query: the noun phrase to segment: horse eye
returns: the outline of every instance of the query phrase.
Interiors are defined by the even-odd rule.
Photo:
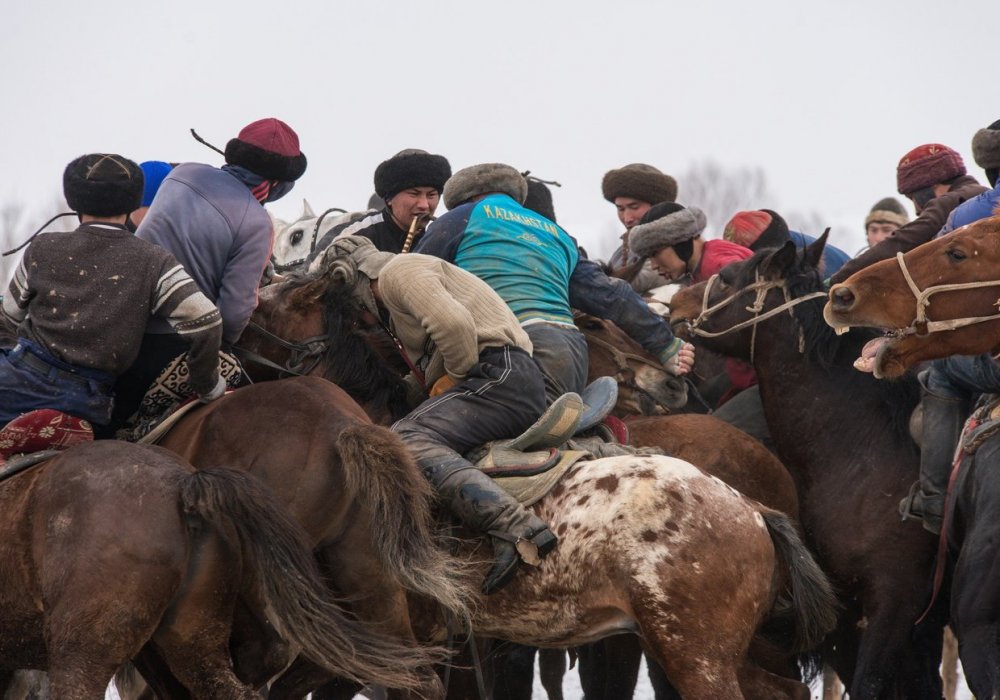
[[[302,239],[303,235],[303,230],[298,229],[292,232],[290,239],[293,245],[298,243]]]
[[[959,249],[950,249],[946,251],[946,255],[952,260],[958,262],[966,259],[967,257],[966,253]]]
[[[584,330],[594,331],[598,331],[602,329],[603,325],[600,321],[590,320],[583,323]]]

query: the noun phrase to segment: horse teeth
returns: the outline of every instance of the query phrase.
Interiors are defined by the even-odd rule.
[[[839,336],[846,334],[850,330],[850,326],[840,326],[835,328],[834,327],[835,334]]]

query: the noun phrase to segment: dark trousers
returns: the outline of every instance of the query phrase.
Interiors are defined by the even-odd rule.
[[[547,404],[550,404],[563,394],[569,392],[581,393],[586,386],[589,364],[589,353],[585,335],[575,327],[541,322],[536,322],[523,326],[533,345],[533,357],[544,375]]]

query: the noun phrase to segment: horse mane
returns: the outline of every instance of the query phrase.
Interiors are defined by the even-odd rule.
[[[920,397],[919,385],[913,372],[908,372],[897,380],[879,380],[872,383],[864,373],[853,369],[853,363],[866,343],[882,334],[878,329],[854,328],[849,332],[839,336],[826,322],[823,316],[824,298],[820,297],[797,304],[792,309],[792,315],[802,334],[804,358],[827,372],[839,368],[846,369],[844,380],[850,391],[858,394],[876,392],[881,396],[893,428],[909,438],[909,419]],[[782,273],[790,298],[796,299],[815,292],[826,292],[820,271],[807,261],[805,251],[799,248],[793,264]],[[756,280],[756,274],[766,259],[774,253],[774,249],[759,250],[741,266],[733,286],[742,289]]]

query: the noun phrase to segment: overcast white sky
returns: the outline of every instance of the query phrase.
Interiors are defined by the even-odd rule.
[[[974,176],[984,178],[970,157],[973,132],[1000,117],[1000,95],[993,66],[1000,9],[992,2],[727,0],[692,2],[507,0],[493,3],[449,1],[282,2],[13,0],[4,4],[1,28],[0,203],[21,200],[30,210],[24,235],[40,224],[60,190],[64,164],[84,152],[111,151],[141,160],[221,162],[221,158],[189,137],[191,126],[221,148],[247,121],[276,115],[297,130],[310,167],[291,194],[270,208],[284,218],[295,219],[305,196],[317,211],[329,207],[364,208],[376,164],[402,148],[417,147],[445,155],[456,169],[478,162],[502,161],[564,184],[554,192],[558,220],[597,257],[611,252],[618,227],[613,208],[600,197],[603,172],[633,161],[649,162],[676,176],[706,158],[737,167],[763,167],[776,200],[757,205],[817,213],[835,229],[837,243],[852,253],[862,244],[861,222],[875,200],[895,192],[895,164],[904,152],[924,142],[939,141],[960,150]]]

